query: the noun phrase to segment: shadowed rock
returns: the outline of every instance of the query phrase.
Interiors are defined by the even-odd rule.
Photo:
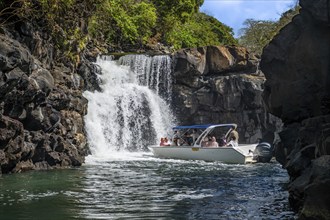
[[[87,112],[87,101],[82,95],[83,89],[99,89],[94,71],[98,69],[88,61],[82,61],[80,65],[86,68],[79,68],[79,73],[53,61],[53,45],[46,43],[47,39],[40,38],[39,33],[33,30],[31,25],[21,22],[16,25],[19,31],[12,30],[12,35],[0,34],[0,161],[1,173],[19,172],[34,169],[49,169],[67,166],[79,166],[84,162],[84,158],[88,151],[84,128],[83,117]],[[16,38],[19,42],[11,38]]]
[[[265,84],[264,99],[269,111],[283,120],[284,128],[280,135],[281,140],[276,149],[276,159],[283,164],[291,177],[291,182],[289,187],[290,197],[290,203],[300,214],[300,218],[313,219],[330,219],[330,213],[330,188],[325,186],[330,182],[329,175],[325,175],[325,170],[328,174],[330,166],[329,160],[330,148],[329,142],[330,130],[330,23],[330,6],[328,0],[317,0],[313,1],[301,0],[300,4],[302,8],[299,14],[285,27],[278,34],[263,51],[261,62],[261,68],[267,79]]]

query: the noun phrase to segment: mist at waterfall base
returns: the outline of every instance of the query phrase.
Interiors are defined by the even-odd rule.
[[[86,92],[85,96],[89,101],[88,114],[85,119],[87,131],[92,153],[82,167],[72,169],[28,172],[19,174],[0,176],[0,219],[49,219],[206,219],[294,219],[295,215],[290,209],[288,203],[288,194],[285,188],[289,178],[286,172],[277,162],[264,164],[230,165],[217,162],[173,160],[156,158],[145,148],[149,141],[157,143],[159,137],[167,133],[175,119],[171,114],[169,104],[171,95],[171,87],[162,80],[166,79],[170,81],[171,62],[168,56],[153,57],[133,56],[123,58],[120,62],[103,59],[97,60],[103,72],[100,78],[102,85],[102,92]]]

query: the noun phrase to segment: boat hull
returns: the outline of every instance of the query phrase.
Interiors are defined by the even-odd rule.
[[[219,161],[224,163],[239,164],[254,163],[253,156],[250,152],[253,152],[256,146],[257,145],[241,145],[238,147],[203,147],[181,146],[150,146],[148,147],[156,157],[163,158],[179,159],[188,160],[194,160],[215,161]]]

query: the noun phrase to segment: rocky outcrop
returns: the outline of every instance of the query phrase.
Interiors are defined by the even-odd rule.
[[[300,14],[293,18],[292,22],[285,27],[281,31],[263,51],[261,63],[261,68],[267,79],[265,85],[264,99],[269,111],[283,120],[284,128],[280,135],[281,141],[276,148],[276,158],[287,169],[290,176],[289,199],[292,206],[299,212],[302,219],[330,219],[330,137],[330,34],[330,9],[329,1],[325,0],[310,1],[306,0],[300,0],[301,9]]]
[[[84,131],[83,117],[87,110],[87,101],[81,94],[86,89],[99,89],[95,73],[100,70],[89,62],[82,60],[76,71],[72,66],[67,67],[54,61],[52,43],[26,23],[16,25],[17,30],[8,31],[2,28],[0,35],[0,169],[1,173],[19,172],[32,169],[49,169],[55,167],[80,166],[83,162],[88,150],[86,137]]]
[[[257,68],[258,64],[258,60],[248,53],[247,49],[240,47],[210,46],[192,49],[186,49],[178,51],[174,56],[175,63],[174,68],[173,103],[175,113],[182,124],[233,123],[237,123],[240,136],[240,142],[244,143],[255,143],[260,139],[273,143],[275,130],[281,126],[281,122],[275,117],[267,113],[263,106],[262,96],[263,86],[265,79],[263,75]]]

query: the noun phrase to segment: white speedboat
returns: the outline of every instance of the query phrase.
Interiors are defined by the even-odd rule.
[[[192,145],[185,144],[178,146],[174,144],[166,146],[153,145],[148,147],[155,157],[164,158],[192,160],[219,161],[225,163],[239,164],[254,163],[260,161],[267,162],[272,158],[272,147],[268,143],[250,144],[229,145],[225,145],[217,147],[205,145],[205,139],[208,137],[213,136],[217,137],[217,140],[226,139],[232,130],[237,128],[237,124],[217,124],[215,125],[203,125],[181,126],[174,127],[173,129],[180,132],[181,131],[180,139],[182,140],[181,143],[188,142],[183,138],[188,136],[187,133],[192,130],[203,130],[196,140],[193,141]],[[263,158],[256,153],[261,152],[263,153]]]

